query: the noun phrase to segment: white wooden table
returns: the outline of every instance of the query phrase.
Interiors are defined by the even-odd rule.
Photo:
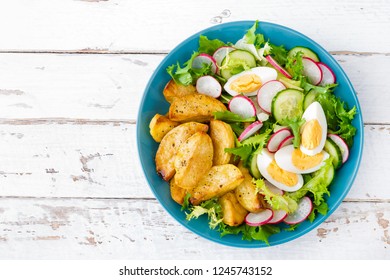
[[[228,0],[220,1],[200,0],[189,3],[182,1],[69,0],[13,1],[1,0],[0,8],[0,258],[5,259],[195,259],[199,258],[238,259],[250,258],[267,259],[390,259],[390,145],[390,96],[389,89],[390,45],[390,0],[336,0],[312,1],[304,0],[242,1]],[[203,239],[185,229],[166,213],[155,199],[144,178],[137,156],[135,126],[138,105],[149,77],[166,54],[177,44],[195,32],[218,23],[249,19],[257,19],[286,25],[309,36],[331,52],[349,76],[358,94],[365,123],[365,149],[359,173],[349,194],[337,211],[324,223],[307,235],[287,244],[263,249],[239,249],[222,246]]]

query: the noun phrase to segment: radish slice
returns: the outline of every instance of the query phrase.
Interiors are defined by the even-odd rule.
[[[286,89],[286,88],[282,82],[275,80],[271,80],[262,85],[262,86],[258,91],[257,96],[257,100],[258,104],[262,110],[269,114],[271,114],[271,109],[272,101],[275,95],[282,90]]]
[[[272,219],[269,222],[268,220],[268,224],[276,224],[282,222],[287,216],[287,212],[283,210],[273,210],[273,214],[274,214]]]
[[[268,62],[281,73],[286,77],[290,79],[292,79],[292,76],[286,71],[288,70],[286,70],[275,61],[277,60],[274,60],[272,56],[268,55],[265,57]]]
[[[283,195],[284,193],[284,191],[271,184],[271,183],[265,180],[264,182],[267,187],[273,194],[278,195]]]
[[[211,56],[207,54],[203,53],[202,53],[193,59],[192,66],[192,68],[197,69],[202,69],[204,64],[210,65],[211,63],[211,69],[214,74],[217,73],[218,69],[215,59]]]
[[[231,99],[228,105],[230,111],[239,115],[243,118],[247,118],[251,117],[256,116],[256,109],[252,101],[248,97],[240,95],[237,95]]]
[[[314,84],[312,85],[317,85],[321,82],[323,74],[321,69],[314,60],[311,59],[307,57],[303,57],[302,59],[303,67],[303,74],[307,77],[308,77],[310,83]]]
[[[325,64],[321,62],[320,62],[316,64],[321,68],[323,75],[321,82],[318,84],[321,86],[325,86],[327,85],[336,83],[336,77],[332,70]]]
[[[294,136],[292,135],[286,138],[279,144],[278,149],[278,150],[288,145],[294,144],[293,143]]]
[[[257,119],[262,122],[264,122],[268,120],[270,115],[262,110],[258,104],[257,101],[257,96],[255,97],[249,97],[252,101],[254,105],[255,106]]]
[[[328,134],[328,137],[333,140],[340,149],[340,150],[342,154],[342,163],[345,163],[347,160],[349,156],[349,150],[348,146],[344,140],[339,136],[335,134]]]
[[[202,76],[197,80],[196,85],[196,89],[199,93],[210,96],[216,98],[218,98],[221,94],[222,90],[222,86],[220,84],[214,77],[210,76]]]
[[[263,225],[269,222],[273,217],[273,211],[270,209],[266,209],[262,211],[257,213],[251,213],[251,212],[246,215],[245,220],[246,224],[250,226],[258,226]]]
[[[300,201],[298,205],[298,207],[296,211],[288,215],[283,221],[288,224],[296,224],[300,223],[306,219],[312,211],[313,207],[311,199],[308,197],[303,197]]]
[[[238,138],[238,142],[239,140],[240,142],[246,139],[251,136],[259,130],[263,125],[264,124],[260,121],[256,121],[250,125],[242,132]]]
[[[222,62],[224,58],[225,58],[227,54],[234,50],[235,50],[235,48],[230,46],[224,46],[219,48],[214,52],[213,57],[215,60],[218,67],[222,66]]]
[[[280,130],[283,129],[288,128],[288,126],[283,126],[275,124],[273,132],[275,133]]]
[[[262,122],[264,122],[268,120],[270,116],[269,114],[262,112],[258,113],[257,114],[257,119]]]
[[[281,142],[285,141],[284,140],[292,135],[291,131],[288,129],[287,128],[279,130],[271,136],[267,144],[267,148],[269,152],[274,153],[279,150],[278,149],[278,148]]]

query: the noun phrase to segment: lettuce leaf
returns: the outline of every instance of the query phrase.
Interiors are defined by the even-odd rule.
[[[275,194],[268,189],[270,188],[267,187],[262,179],[257,179],[259,180],[254,181],[257,191],[264,196],[265,200],[269,203],[272,209],[279,210],[283,210],[289,213],[293,212],[297,209],[298,205],[296,201],[288,196],[289,195],[281,195]]]
[[[277,62],[283,67],[284,67],[287,62],[287,51],[284,47],[283,45],[279,46],[273,45],[275,44],[270,43],[270,48],[271,46],[270,53]]]
[[[233,148],[225,148],[225,152],[230,153],[240,158],[243,162],[244,166],[247,166],[250,155],[252,154],[253,148],[251,145],[247,145],[245,146],[241,146]]]
[[[260,153],[262,149],[265,145],[269,137],[269,136],[272,132],[272,128],[268,128],[262,133],[254,135],[244,140],[240,143],[240,142],[237,143],[237,147],[233,148],[227,148],[226,147],[225,152],[231,153],[239,157],[243,162],[244,166],[248,166],[248,162],[251,154],[254,153],[256,154]]]
[[[200,205],[194,206],[190,209],[190,212],[186,214],[186,220],[191,220],[195,218],[196,219],[200,216],[206,214],[208,215],[210,229],[214,229],[223,222],[223,217],[222,208],[218,201],[218,198],[214,198],[209,200],[208,200],[201,203]]]
[[[308,93],[310,90],[314,90],[315,92],[319,94],[322,93],[333,92],[333,90],[339,85],[337,84],[330,84],[326,86],[317,86],[313,85],[308,82],[306,77],[302,77],[300,80],[300,87],[304,89],[304,91]]]
[[[190,193],[186,193],[185,197],[184,198],[183,205],[182,203],[181,211],[183,211],[189,208],[190,206],[190,200],[189,200],[191,196],[191,194]]]
[[[324,201],[319,205],[314,205],[313,209],[309,216],[308,215],[308,220],[311,222],[315,221],[316,213],[318,213],[322,215],[326,215],[328,211],[328,204]]]
[[[194,84],[198,78],[205,75],[212,74],[211,65],[205,64],[204,64],[202,68],[196,69],[192,68],[192,63],[195,58],[199,55],[199,52],[194,52],[189,60],[184,63],[182,68],[179,62],[168,67],[166,68],[167,72],[172,78],[175,82],[175,83],[187,86],[187,85]]]
[[[324,201],[324,195],[330,195],[328,188],[331,182],[330,178],[332,179],[334,175],[334,169],[331,158],[330,158],[325,161],[325,165],[321,167],[318,171],[316,171],[311,179],[300,189],[294,192],[285,194],[295,201],[299,201],[300,199],[310,193],[313,197],[313,203],[317,206],[321,205]]]
[[[284,120],[285,124],[290,127],[293,133],[294,137],[293,142],[294,148],[298,148],[300,145],[301,139],[301,135],[300,130],[301,126],[305,123],[305,120],[304,119],[295,117],[296,118],[290,119],[288,119]]]
[[[214,55],[212,54],[219,48],[223,46],[227,46],[228,45],[218,39],[215,39],[211,40],[206,37],[208,36],[200,35],[199,40],[199,52],[202,53],[206,53],[210,55]]]
[[[284,228],[284,232],[285,231],[289,232],[294,231],[299,227],[300,223],[296,224],[290,225],[288,226],[290,227]]]
[[[301,79],[301,78],[303,74],[303,64],[302,60],[303,54],[302,52],[297,52],[294,56],[290,57],[287,58],[286,67],[286,68],[290,74],[291,74],[293,79],[296,80]]]
[[[265,43],[264,35],[262,34],[256,33],[256,31],[258,27],[258,21],[256,21],[252,27],[248,30],[244,37],[244,42],[247,44],[253,44],[258,50],[261,46],[261,45]]]
[[[356,113],[356,106],[349,110],[344,102],[339,98],[330,92],[325,92],[319,94],[316,99],[321,105],[323,109],[327,119],[329,133],[330,132],[338,135],[345,140],[349,147],[351,147],[353,143],[353,138],[356,133],[356,128],[352,125],[352,121]]]
[[[226,235],[232,234],[236,235],[242,233],[242,239],[250,241],[255,240],[262,241],[269,245],[269,241],[268,240],[271,235],[275,234],[280,232],[280,228],[276,226],[271,225],[255,226],[257,227],[250,226],[243,224],[239,226],[233,227],[222,223],[219,228],[219,230],[221,233],[221,237],[225,236]]]

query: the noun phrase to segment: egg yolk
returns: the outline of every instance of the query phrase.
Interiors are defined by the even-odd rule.
[[[247,74],[249,75],[244,75],[239,77],[232,82],[230,86],[231,89],[237,92],[242,93],[250,93],[255,91],[259,89],[262,85],[260,78],[257,75],[253,74]]]
[[[294,149],[293,153],[292,154],[292,162],[298,169],[302,170],[306,170],[314,167],[318,165],[322,162],[324,156],[323,153],[319,153],[313,156],[309,156],[305,154],[299,149]]]
[[[312,119],[305,124],[303,128],[302,135],[302,144],[306,149],[311,150],[315,148],[320,144],[322,136],[322,129],[317,119]]]
[[[295,186],[298,182],[298,178],[297,174],[281,169],[277,164],[275,160],[274,160],[268,165],[267,170],[271,177],[275,180],[289,187]]]

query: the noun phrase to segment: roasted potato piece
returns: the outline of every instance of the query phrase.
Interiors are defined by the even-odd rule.
[[[198,184],[191,192],[192,196],[191,196],[190,200],[193,205],[197,205],[202,202],[206,200],[210,199],[214,197],[220,197],[226,193],[235,189],[244,179],[244,177],[239,169],[235,166],[231,164],[224,164],[226,165],[213,166],[205,176],[200,180]]]
[[[157,151],[155,159],[156,165],[156,169],[159,174],[164,180],[168,181],[172,178],[175,173],[174,162],[177,151],[180,145],[188,139],[189,137],[197,132],[207,132],[209,126],[204,124],[193,122],[188,122],[180,125],[174,128],[165,135],[161,142]]]
[[[161,141],[166,134],[175,127],[179,125],[180,123],[172,121],[168,118],[165,116],[158,114],[156,114],[152,119],[149,125],[151,135],[156,142],[161,142]]]
[[[222,121],[218,120],[210,120],[210,136],[213,142],[214,152],[213,165],[221,165],[229,163],[231,158],[231,154],[226,152],[225,153],[225,148],[233,148],[235,145],[235,139],[233,131],[230,125]]]
[[[196,88],[192,85],[185,86],[183,85],[177,84],[172,80],[170,80],[166,85],[163,91],[163,94],[166,100],[170,103],[177,97],[181,97],[187,95],[197,93]]]
[[[204,175],[209,171],[212,166],[213,154],[213,145],[210,136],[204,132],[197,132],[191,136],[179,147],[176,155],[174,164],[176,172],[175,175],[175,181],[177,185],[184,189],[188,190],[193,189]]]
[[[212,97],[206,95],[200,94],[190,94],[185,96],[176,98],[173,100],[169,109],[169,117],[172,121],[185,122],[191,121],[204,122],[209,121],[213,116],[212,112],[221,111],[225,111],[227,110],[224,104],[218,100]]]
[[[170,191],[172,199],[176,202],[181,205],[183,205],[185,196],[186,196],[187,192],[187,190],[180,187],[176,184],[175,179],[175,175],[170,182]]]
[[[240,164],[238,167],[244,176],[244,180],[241,184],[236,187],[235,192],[236,197],[239,202],[244,208],[250,212],[258,212],[265,208],[266,203],[261,195],[257,193],[255,184],[252,181],[252,177],[247,169]]]
[[[231,226],[237,226],[243,223],[248,212],[238,201],[235,194],[231,191],[223,195],[223,196],[219,198],[219,202],[221,206],[223,215],[223,222],[228,225]]]

